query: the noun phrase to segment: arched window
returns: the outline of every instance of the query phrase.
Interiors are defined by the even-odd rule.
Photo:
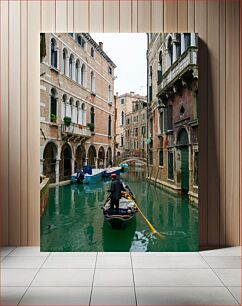
[[[62,115],[61,116],[62,121],[66,115],[66,110],[67,100],[67,96],[64,94],[62,98],[61,113]]]
[[[85,64],[82,64],[81,71],[81,85],[86,86],[86,68]]]
[[[76,106],[74,102],[74,99],[72,98],[70,98],[70,104],[71,114],[70,118],[71,116],[71,120],[74,124],[76,121]]]
[[[72,113],[72,108],[73,98],[70,98],[69,101],[70,102],[66,104],[66,117],[70,117],[71,119]]]
[[[112,88],[110,84],[108,87],[108,103],[112,103]]]
[[[158,82],[162,81],[161,80],[162,74],[162,51],[159,52],[158,65]]]
[[[95,94],[95,76],[94,71],[91,71],[91,92],[94,92]]]
[[[63,49],[62,56],[62,73],[66,75],[68,75],[67,70],[68,63],[67,62],[68,54],[66,49]]]
[[[94,125],[95,123],[95,114],[94,107],[91,107],[90,118],[90,123]]]
[[[55,39],[52,38],[51,41],[51,66],[55,67],[56,69],[57,67],[57,47]]]
[[[185,48],[185,50],[191,46],[191,34],[189,33],[184,33]]]
[[[74,77],[74,71],[73,67],[74,61],[74,57],[71,53],[69,61],[69,76],[72,80]]]
[[[111,115],[109,115],[108,120],[108,136],[111,137],[111,128],[112,124]]]
[[[79,83],[80,83],[80,63],[79,59],[77,59],[75,67],[76,70],[75,71],[76,82]]]
[[[94,49],[95,48],[91,47],[91,57],[95,58],[94,57]]]
[[[181,53],[181,34],[176,34],[176,58],[178,59],[180,57]]]
[[[56,91],[53,87],[51,90],[51,95],[50,116],[50,120],[51,122],[55,122],[56,124],[57,120],[57,102]]]
[[[85,127],[86,125],[86,110],[85,103],[82,103],[81,109],[82,113],[82,123]]]
[[[169,37],[168,44],[168,52],[170,61],[170,65],[172,65],[173,61],[173,50],[172,39],[173,38]]]

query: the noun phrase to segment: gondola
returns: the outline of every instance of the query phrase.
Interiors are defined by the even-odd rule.
[[[132,193],[128,187],[127,186],[125,187],[126,191],[122,192],[122,196],[119,203],[119,209],[118,211],[110,209],[110,197],[108,197],[104,204],[103,209],[104,218],[111,227],[115,229],[123,229],[125,228],[135,219],[137,211],[138,211],[135,203],[135,199]]]

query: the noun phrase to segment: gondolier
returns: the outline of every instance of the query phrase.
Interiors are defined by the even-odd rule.
[[[126,190],[124,188],[124,187],[122,183],[118,178],[116,174],[115,173],[111,175],[112,179],[111,186],[110,190],[107,191],[111,193],[111,201],[110,206],[111,210],[114,210],[114,206],[117,212],[119,209],[119,201],[121,198],[121,192]]]

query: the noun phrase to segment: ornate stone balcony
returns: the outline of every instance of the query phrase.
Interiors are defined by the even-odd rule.
[[[90,138],[91,136],[91,131],[89,127],[78,124],[72,123],[71,124],[70,126],[66,126],[65,124],[61,124],[61,133],[65,135],[68,135],[82,137]]]
[[[161,77],[158,83],[157,96],[159,96],[170,89],[176,82],[180,79],[186,81],[185,75],[186,76],[191,75],[189,76],[194,78],[198,78],[198,73],[197,54],[198,50],[197,47],[189,47],[168,69]]]

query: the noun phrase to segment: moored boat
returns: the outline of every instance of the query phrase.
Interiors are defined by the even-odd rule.
[[[103,174],[104,177],[109,177],[113,174],[120,174],[122,171],[122,167],[112,167],[110,168],[106,168]]]
[[[88,183],[86,184],[90,183],[90,184],[99,182],[102,178],[102,176],[105,171],[105,169],[92,169],[92,174],[90,174],[86,173],[85,176],[85,180],[84,178],[83,183]]]
[[[122,196],[119,202],[119,209],[118,211],[110,209],[111,200],[108,198],[105,203],[103,209],[104,218],[112,228],[119,229],[125,228],[127,226],[131,223],[133,219],[135,219],[137,211],[138,211],[136,205],[135,200],[132,193],[128,188],[126,192],[122,193]]]

